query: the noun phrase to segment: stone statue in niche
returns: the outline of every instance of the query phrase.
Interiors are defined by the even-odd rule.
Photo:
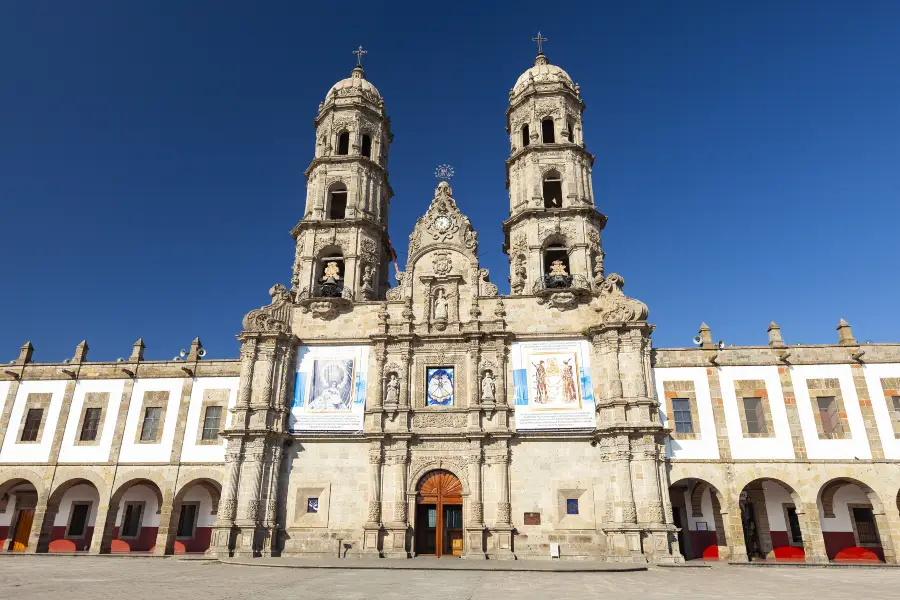
[[[386,389],[384,401],[384,405],[396,405],[399,401],[400,382],[397,374],[393,372],[389,374],[389,379],[386,385]]]
[[[373,280],[375,272],[375,268],[370,265],[365,265],[362,281],[362,290],[363,296],[367,299],[371,299],[374,295],[375,291],[373,285]]]
[[[481,399],[485,401],[491,401],[495,400],[496,387],[491,371],[485,371],[481,384]]]
[[[446,293],[442,288],[438,288],[434,302],[434,309],[433,313],[435,321],[448,321],[449,304]]]

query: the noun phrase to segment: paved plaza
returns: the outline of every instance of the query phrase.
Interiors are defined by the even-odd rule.
[[[63,557],[34,556],[30,557],[0,557],[0,588],[3,598],[26,600],[60,597],[80,599],[128,598],[132,600],[173,597],[218,599],[368,599],[491,600],[511,597],[520,600],[696,598],[838,598],[895,599],[900,588],[900,568],[819,568],[787,567],[761,568],[718,565],[712,568],[671,568],[655,567],[639,572],[534,572],[407,570],[311,569],[248,567],[207,561],[151,558]]]

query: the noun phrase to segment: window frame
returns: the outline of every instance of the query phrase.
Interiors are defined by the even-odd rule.
[[[121,524],[119,528],[118,539],[136,539],[140,537],[141,530],[143,529],[143,520],[145,515],[146,501],[127,501],[123,503],[123,511]],[[137,507],[140,512],[139,512],[135,534],[131,535],[125,534],[126,519],[129,507]]]
[[[65,539],[85,539],[89,524],[93,502],[91,501],[72,501],[70,508],[68,521],[66,527]],[[76,507],[87,507],[81,534],[75,535],[71,534],[72,523],[74,519]]]
[[[758,396],[742,397],[743,409],[746,425],[746,433],[751,435],[764,436],[769,435],[768,426],[763,398]],[[755,403],[752,410],[748,407],[748,403]],[[755,426],[755,432],[751,426],[752,422]]]
[[[146,443],[155,442],[159,435],[160,423],[163,411],[162,407],[154,406],[145,406],[144,413],[141,423],[139,437],[141,442]],[[153,423],[152,435],[148,427],[148,423]],[[154,418],[150,419],[151,411],[157,411]]]
[[[674,397],[671,399],[672,411],[672,420],[674,427],[673,432],[677,434],[695,434],[694,427],[692,410],[691,409],[691,399],[686,397]],[[678,414],[686,414],[688,418],[687,425],[689,426],[689,430],[679,430],[679,423]],[[675,404],[680,401],[686,404],[686,408],[679,409]],[[681,420],[681,424],[685,423]]]
[[[194,539],[198,525],[201,503],[196,501],[183,501],[179,510],[179,517],[178,522],[176,525],[176,540],[189,540]],[[186,507],[193,507],[194,509],[193,520],[191,528],[191,534],[188,536],[181,535],[181,526],[184,513]]]
[[[836,396],[821,395],[823,396],[816,396],[816,404],[822,425],[823,434],[828,438],[837,438],[841,437],[847,433],[844,429]],[[826,425],[826,411],[822,411],[822,401],[828,401],[827,414],[830,427]]]
[[[78,441],[89,443],[97,441],[97,437],[101,432],[103,411],[102,407],[89,406],[84,408],[80,430],[79,432]],[[89,414],[97,414],[96,421],[92,423],[92,422],[89,418]],[[89,439],[85,438],[85,432],[93,431],[93,435]],[[89,424],[93,425],[92,429],[87,429]]]
[[[556,125],[555,120],[551,117],[546,117],[541,119],[541,141],[545,144],[553,144],[557,143],[555,139],[556,137]],[[550,122],[550,127],[546,129],[545,124]],[[548,141],[547,137],[548,129],[550,138]]]
[[[792,504],[783,504],[783,511],[786,527],[786,531],[788,538],[789,546],[803,547],[803,537],[802,526],[800,523],[799,514],[797,514],[795,505],[791,503]],[[799,533],[799,540],[795,539],[793,530],[793,526],[790,517],[791,511],[793,511],[794,516],[797,521],[797,530]]]
[[[19,443],[39,443],[42,433],[45,410],[43,407],[31,406],[33,407],[27,407],[24,414],[22,430],[19,439]],[[36,422],[31,419],[33,414],[37,414],[37,418]],[[26,439],[26,435],[30,436]]]
[[[877,518],[874,512],[873,508],[870,504],[848,503],[847,506],[855,540],[857,546],[870,548],[875,547],[882,547],[881,536],[877,524]],[[858,524],[859,523],[856,517],[856,510],[868,510],[871,517],[871,522],[875,541],[862,541],[859,531]]]
[[[350,132],[347,130],[343,130],[337,134],[337,141],[335,149],[335,155],[340,156],[349,156],[350,144]],[[343,146],[344,142],[346,142],[346,147]],[[343,152],[340,150],[344,150]]]
[[[222,419],[224,411],[224,407],[220,404],[207,404],[204,408],[201,420],[200,429],[200,441],[205,442],[219,442],[218,434],[222,429]],[[216,423],[215,430],[211,437],[206,437],[208,429],[207,422],[209,418],[209,413],[211,409],[217,410],[218,414],[216,418]]]

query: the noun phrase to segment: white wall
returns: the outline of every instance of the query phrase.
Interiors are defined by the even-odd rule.
[[[126,420],[119,462],[135,462],[148,463],[169,461],[175,433],[182,390],[187,378],[167,378],[163,379],[136,379]],[[168,391],[169,395],[160,442],[156,444],[138,443],[136,441],[143,420],[142,407],[144,393],[154,391]]]
[[[52,380],[50,381],[27,381],[20,384],[12,409],[7,430],[0,454],[0,462],[44,462],[48,461],[53,439],[57,424],[67,381],[63,380]],[[44,423],[40,439],[36,442],[20,443],[18,439],[20,426],[24,417],[27,398],[31,393],[52,393],[49,409],[44,412],[43,419]]]
[[[66,491],[61,501],[54,523],[54,527],[68,527],[71,509],[73,502],[91,502],[91,507],[87,523],[87,526],[94,526],[99,502],[99,493],[91,484],[76,485]]]
[[[675,440],[668,436],[666,443],[666,457],[689,459],[719,459],[719,454],[715,423],[712,408],[706,369],[702,367],[674,367],[672,368],[658,368],[653,371],[657,398],[660,403],[660,420],[663,425],[674,427],[674,423],[670,425],[665,410],[665,404],[664,381],[693,381],[698,413],[700,438],[695,440]]]
[[[119,505],[119,510],[116,519],[116,526],[121,527],[125,511],[125,503],[130,502],[145,502],[144,508],[142,514],[141,527],[158,527],[160,521],[158,512],[159,510],[159,504],[155,491],[145,485],[135,485],[128,489],[123,495]]]
[[[712,490],[707,486],[704,490],[701,499],[701,509],[704,516],[698,517],[693,517],[693,508],[691,500],[690,488],[685,489],[684,494],[684,504],[687,517],[688,529],[693,531],[697,530],[696,522],[701,521],[706,522],[708,531],[716,531],[714,511],[712,501]]]
[[[821,498],[819,498],[818,503],[819,513],[823,531],[828,532],[850,532],[854,530],[850,518],[850,513],[847,503],[871,505],[870,501],[861,488],[854,484],[848,484],[840,487],[835,493],[833,499],[833,506],[834,518],[825,518]]]
[[[781,386],[776,366],[743,366],[741,367],[719,367],[718,371],[727,431],[732,457],[736,459],[791,459],[795,458],[789,424]],[[734,383],[743,380],[765,380],[771,416],[773,437],[758,438],[744,437],[739,411],[743,410],[743,406],[739,406]]]
[[[783,507],[784,504],[794,504],[794,501],[787,489],[775,482],[769,481],[762,481],[763,488],[770,531],[788,531],[788,527],[785,518]]]
[[[878,432],[881,440],[885,458],[895,460],[900,459],[900,439],[895,435],[892,420],[894,418],[891,414],[885,401],[884,393],[880,379],[885,378],[900,378],[900,364],[863,365],[864,373],[876,423]]]
[[[115,427],[125,383],[125,380],[85,380],[77,382],[68,416],[59,457],[59,462],[105,462],[109,460],[109,455],[113,441]],[[75,445],[81,433],[78,428],[82,416],[84,399],[87,393],[103,393],[109,393],[108,403],[103,409],[102,417],[103,421],[99,433],[99,445]]]
[[[858,398],[853,381],[850,365],[799,365],[790,367],[791,377],[807,455],[811,459],[870,459],[871,455]],[[820,439],[817,431],[807,379],[834,378],[839,380],[841,394],[852,438],[844,439]]]
[[[197,436],[203,416],[202,404],[206,391],[212,389],[228,389],[228,400],[227,409],[224,414],[225,420],[224,427],[230,426],[231,420],[231,410],[235,405],[238,389],[239,377],[207,377],[194,380],[187,418],[181,458],[182,462],[225,462],[225,439],[220,440],[220,444],[197,444]]]
[[[182,500],[183,503],[199,503],[199,508],[196,527],[211,527],[215,525],[216,515],[211,514],[212,506],[212,500],[207,490],[201,485],[193,485],[185,494]]]

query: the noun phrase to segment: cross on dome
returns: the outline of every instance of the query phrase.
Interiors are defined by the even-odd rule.
[[[533,41],[537,42],[538,48],[538,54],[541,55],[543,54],[542,47],[542,43],[549,40],[545,37],[542,37],[541,33],[539,30],[536,37],[532,38],[532,42]]]
[[[362,46],[360,45],[358,49],[353,51],[352,53],[357,56],[357,66],[361,68],[361,60],[363,55],[368,53],[368,51],[364,50]]]

